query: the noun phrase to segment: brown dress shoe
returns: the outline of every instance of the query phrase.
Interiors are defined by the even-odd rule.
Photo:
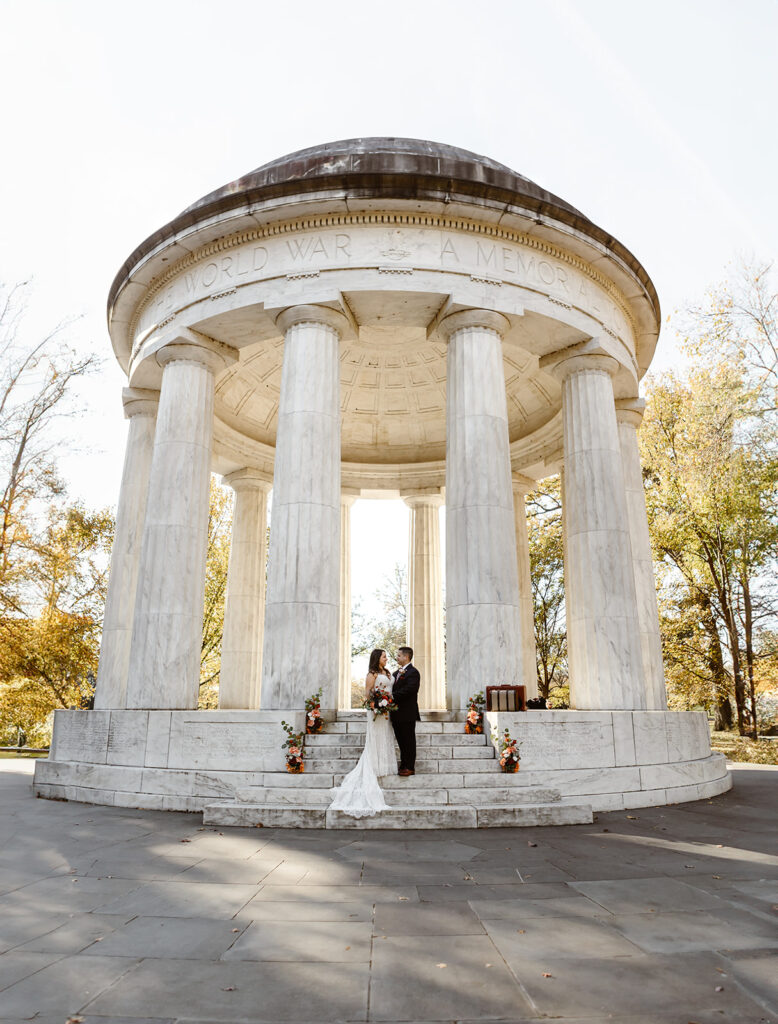
[[[398,776],[403,777],[409,777],[414,775],[416,773],[412,770],[407,768],[401,768],[398,772]]]

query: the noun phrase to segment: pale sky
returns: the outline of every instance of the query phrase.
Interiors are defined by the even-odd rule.
[[[131,4],[61,0],[1,0],[0,85],[3,98],[1,281],[34,280],[28,327],[33,333],[69,317],[82,317],[71,334],[81,347],[105,354],[103,369],[80,391],[83,408],[76,429],[82,451],[62,464],[72,492],[94,506],[116,504],[126,430],[121,411],[122,374],[113,358],[105,324],[105,301],[115,272],[138,243],[194,200],[273,158],[321,142],[366,135],[420,137],[459,146],[501,161],[572,203],[631,249],[653,277],[666,316],[699,297],[738,255],[774,256],[778,231],[776,131],[778,4],[773,0],[659,0],[635,4],[619,0],[444,0],[396,0],[392,3],[237,0],[136,0]],[[354,511],[354,594],[367,596],[392,565],[407,556],[407,510],[400,504],[359,502]],[[673,331],[664,330],[653,367],[670,368],[678,359]]]

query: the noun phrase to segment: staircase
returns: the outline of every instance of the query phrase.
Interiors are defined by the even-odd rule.
[[[494,748],[486,735],[465,735],[463,722],[452,712],[424,712],[417,726],[416,775],[406,778],[394,776],[381,780],[389,810],[368,818],[355,819],[339,811],[328,810],[332,790],[356,764],[363,747],[366,724],[365,711],[339,712],[336,721],[326,723],[323,732],[306,737],[304,774],[264,773],[264,785],[236,789],[236,799],[206,805],[203,814],[204,823],[226,826],[247,826],[356,829],[416,829],[532,826],[592,823],[592,810],[588,804],[562,803],[559,790],[525,785],[520,771],[514,774],[501,773]]]

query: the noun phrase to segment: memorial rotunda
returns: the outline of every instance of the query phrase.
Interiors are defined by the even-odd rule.
[[[350,706],[350,508],[357,498],[401,497],[410,509],[408,640],[416,650],[429,767],[394,797],[397,813],[381,816],[384,826],[489,825],[591,820],[591,810],[691,800],[725,791],[732,784],[722,757],[711,753],[704,714],[667,711],[658,616],[637,438],[643,407],[637,388],[651,361],[660,328],[659,301],[649,276],[629,250],[565,201],[497,162],[454,147],[418,140],[367,137],[319,146],[275,160],[197,201],[139,245],[117,274],[109,295],[108,324],[115,355],[128,378],[122,401],[129,423],[94,710],[57,712],[50,758],[35,765],[39,795],[120,805],[206,811],[206,821],[345,826],[321,796],[353,761],[364,724]],[[523,771],[509,783],[486,770],[493,751],[486,737],[479,753],[462,742],[462,711],[470,694],[491,684],[520,684],[537,693],[525,494],[542,478],[561,472],[571,710],[489,714],[490,725],[520,737]],[[210,473],[220,473],[235,493],[218,711],[197,711]],[[305,780],[284,775],[280,720],[303,723],[303,702],[312,690],[312,659],[321,675],[326,729]],[[446,516],[446,642],[445,659],[439,508]],[[267,505],[272,489],[272,521],[267,552]]]

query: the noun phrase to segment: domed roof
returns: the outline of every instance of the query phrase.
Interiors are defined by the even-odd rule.
[[[345,200],[367,199],[469,204],[508,209],[513,207],[531,218],[546,218],[565,225],[611,252],[641,282],[658,322],[660,305],[653,284],[639,261],[622,243],[587,218],[572,205],[499,162],[453,146],[424,140],[386,137],[366,137],[328,143],[304,149],[265,164],[201,198],[142,242],[124,263],[112,283],[108,302],[109,316],[119,293],[147,257],[176,238],[210,224],[209,231],[222,215],[252,208],[253,216],[261,216],[262,203],[271,202],[277,212],[287,196],[292,204],[307,194],[325,199],[329,192]]]
[[[572,206],[501,163],[464,149],[425,140],[384,137],[369,137],[337,141],[303,149],[270,162],[205,196],[183,211],[183,215],[208,207],[219,206],[237,197],[252,199],[288,191],[341,187],[367,195],[396,198],[428,198],[433,190],[438,198],[450,192],[502,200],[512,198],[524,205],[557,207],[586,221],[582,214]]]

